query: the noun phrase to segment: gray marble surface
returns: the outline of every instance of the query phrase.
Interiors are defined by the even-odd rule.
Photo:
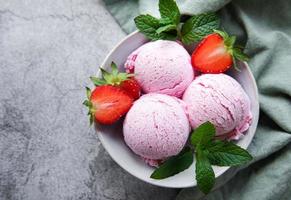
[[[85,109],[81,104],[85,96],[84,86],[89,84],[88,77],[97,72],[98,66],[112,47],[125,35],[104,7],[103,3],[99,0],[0,0],[0,200],[7,200],[70,200],[80,199],[121,200],[162,200],[173,199],[177,191],[169,189],[155,187],[140,181],[128,174],[116,164],[112,160],[102,147],[93,128],[89,127]]]

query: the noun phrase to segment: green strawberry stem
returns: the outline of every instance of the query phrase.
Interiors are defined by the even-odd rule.
[[[83,103],[83,105],[87,107],[88,108],[88,112],[90,125],[92,125],[94,121],[94,114],[96,111],[91,101],[90,100],[91,96],[91,92],[90,88],[86,87],[86,94],[87,98]]]
[[[134,74],[125,73],[123,72],[119,72],[118,69],[117,65],[113,62],[111,64],[111,73],[100,67],[101,72],[102,74],[102,78],[92,77],[90,77],[91,80],[95,86],[108,85],[116,86],[121,84],[124,81],[134,76]]]

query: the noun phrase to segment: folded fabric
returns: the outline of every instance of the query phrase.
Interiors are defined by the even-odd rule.
[[[291,193],[291,75],[291,0],[234,0],[230,2],[229,0],[177,0],[183,14],[191,15],[208,11],[217,11],[221,16],[223,28],[230,33],[237,35],[240,42],[246,44],[246,51],[251,57],[249,64],[257,82],[259,90],[259,97],[261,109],[259,125],[253,141],[250,146],[249,150],[255,159],[249,166],[242,168],[233,168],[217,180],[216,190],[206,196],[208,200],[235,200],[239,199],[243,200],[256,199],[264,200],[275,199],[290,199]],[[127,34],[135,29],[133,18],[140,13],[149,13],[158,16],[157,4],[158,0],[104,0],[109,10]],[[198,199],[204,196],[195,188],[182,189],[176,199],[179,200],[188,200]]]

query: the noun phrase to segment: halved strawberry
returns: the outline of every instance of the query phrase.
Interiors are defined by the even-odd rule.
[[[129,78],[129,79],[122,82],[120,82],[122,83],[118,86],[125,91],[126,91],[126,93],[134,99],[138,99],[140,96],[141,92],[141,88],[139,84],[136,79],[135,80],[132,76],[132,78]]]
[[[133,99],[127,95],[124,91],[119,88],[108,85],[103,85],[105,86],[100,86],[95,88],[92,93],[89,88],[86,88],[87,92],[87,98],[89,99],[84,101],[83,104],[88,107],[89,111],[88,114],[90,117],[90,124],[92,124],[95,117],[97,122],[104,124],[111,124],[115,122],[119,119],[125,114],[126,114],[132,105]]]
[[[247,55],[243,53],[241,48],[234,46],[236,40],[236,36],[229,36],[226,32],[215,30],[214,33],[207,36],[202,40],[194,51],[192,55],[192,60],[191,60],[193,68],[204,73],[220,73],[225,71],[233,65],[237,70],[236,63],[236,59],[244,61],[247,61],[248,59]]]
[[[137,81],[133,78],[134,74],[119,72],[117,66],[113,61],[111,64],[112,72],[110,73],[105,70],[101,68],[100,67],[102,74],[102,78],[93,77],[89,77],[95,86],[106,85],[110,85],[121,88],[122,89],[129,95],[133,98],[136,99],[140,98],[141,88]]]

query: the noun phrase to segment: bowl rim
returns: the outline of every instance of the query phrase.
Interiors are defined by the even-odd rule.
[[[95,122],[95,129],[97,133],[99,139],[102,145],[107,152],[110,156],[120,167],[133,176],[145,182],[156,186],[168,188],[185,188],[194,187],[198,185],[196,184],[190,184],[182,187],[178,186],[173,186],[161,184],[160,182],[150,182],[149,180],[143,179],[143,177],[133,173],[130,171],[117,160],[116,161],[115,156],[111,155],[111,151],[107,150],[111,147],[109,147],[104,143],[104,139],[102,136],[102,134],[98,133],[99,131]],[[255,94],[254,96],[256,100],[255,105],[253,105],[257,108],[256,111],[256,116],[253,118],[258,120],[254,121],[253,122],[255,127],[254,132],[251,136],[248,143],[247,142],[246,149],[247,149],[252,141],[254,136],[256,132],[257,127],[259,118],[259,111],[260,107],[259,102],[259,97],[258,88],[254,77],[247,62],[243,62],[246,67],[246,70],[250,78],[255,90],[254,89]],[[101,66],[102,67],[105,65],[107,61],[116,49],[120,46],[127,40],[133,36],[137,35],[138,34],[142,34],[137,30],[136,30],[125,37],[112,48],[108,54],[107,54],[102,63]],[[215,179],[217,179],[228,170],[232,167],[220,167],[215,174]],[[101,75],[101,72],[98,67],[97,77]]]

